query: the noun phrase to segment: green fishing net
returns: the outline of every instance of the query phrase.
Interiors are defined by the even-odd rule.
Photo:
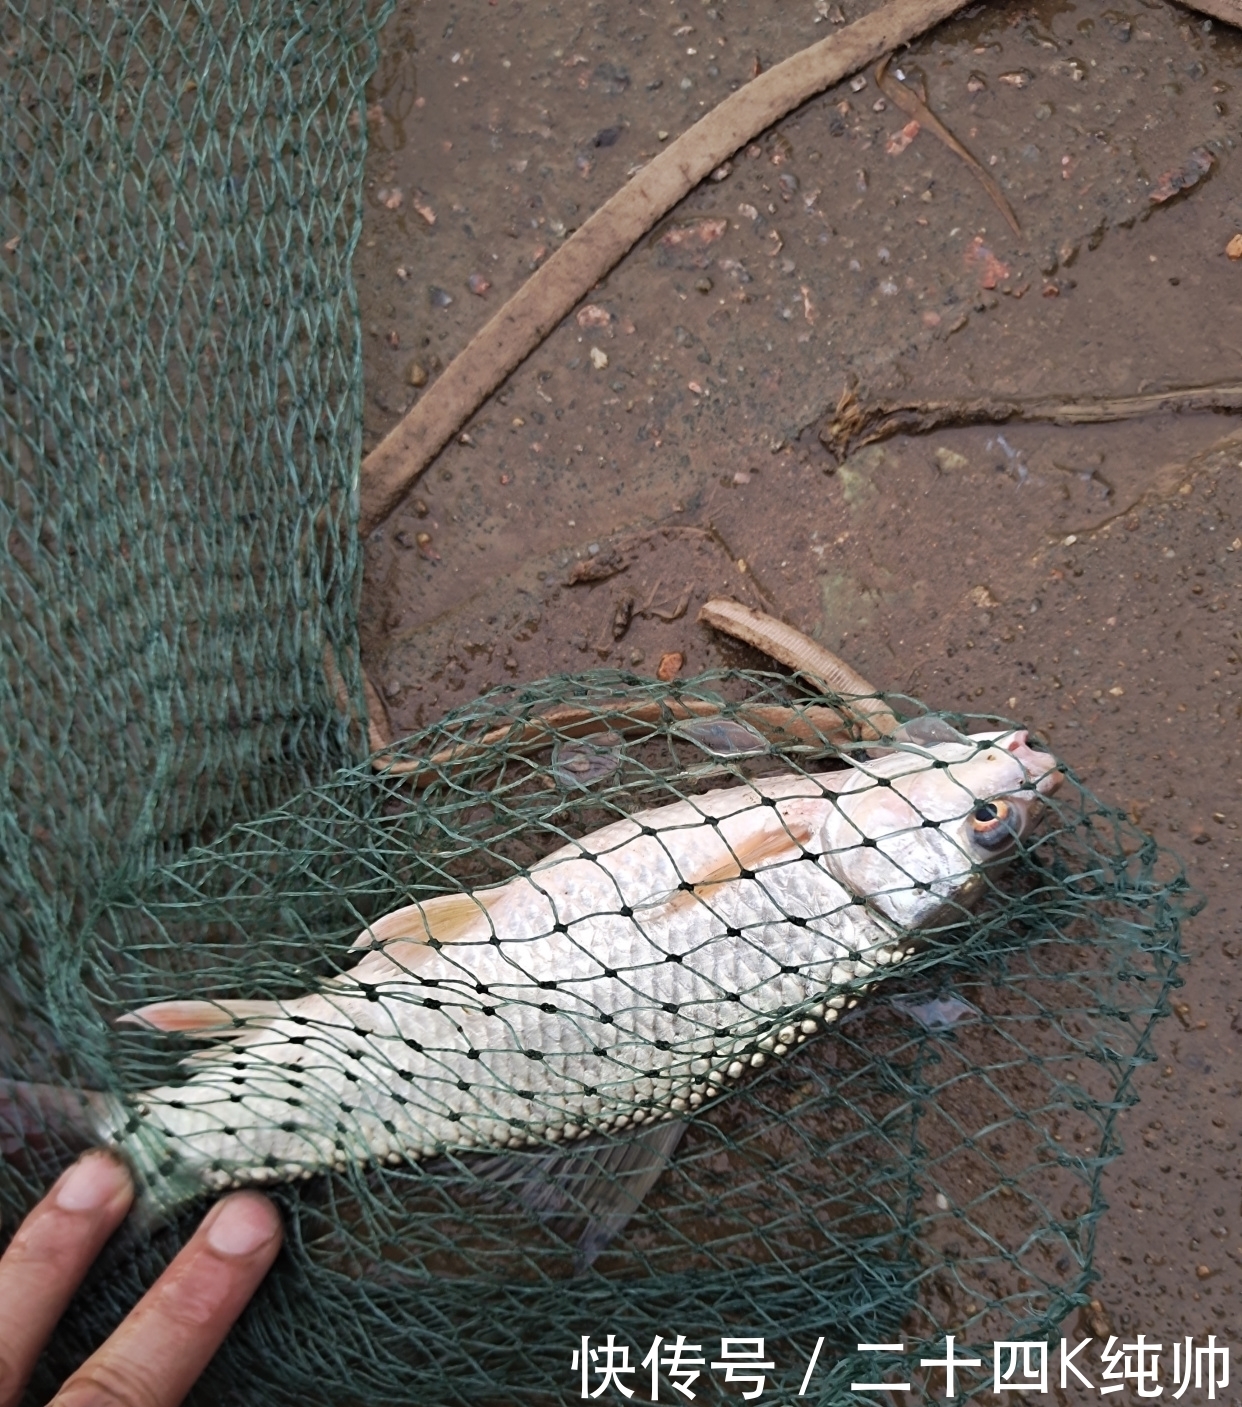
[[[795,1392],[822,1338],[810,1400],[839,1401],[861,1374],[856,1344],[902,1342],[914,1356],[954,1333],[960,1346],[1046,1339],[1088,1289],[1102,1169],[1117,1151],[1114,1126],[1175,970],[1182,884],[1149,839],[1071,780],[1051,802],[1043,826],[995,878],[972,920],[931,929],[912,958],[856,986],[860,1001],[830,1029],[740,1079],[700,1106],[665,1172],[614,1241],[584,1271],[554,1220],[488,1181],[486,1158],[466,1153],[369,1163],[270,1186],[285,1213],[289,1250],[205,1381],[203,1401],[560,1402],[580,1397],[571,1351],[582,1342],[629,1344],[634,1368],[654,1340],[763,1339],[769,1391]],[[861,742],[830,742],[805,722],[824,714],[779,677],[729,672],[671,687],[604,672],[492,692],[392,751],[378,773],[365,762],[163,865],[117,877],[75,943],[77,985],[55,1017],[66,1051],[99,1050],[76,1080],[134,1093],[171,1079],[188,1045],[112,1023],[139,1003],[170,998],[292,998],[353,964],[349,944],[367,922],[405,903],[520,875],[562,842],[637,811],[793,768],[819,778],[845,754],[867,765]],[[113,1247],[61,1345],[60,1364],[108,1328],[193,1225],[192,1208],[151,1234],[132,1229]],[[64,1155],[52,1125],[10,1153],[5,1202],[24,1206]],[[978,732],[987,721],[950,717],[955,728]],[[530,983],[532,1007],[548,997]]]
[[[202,1044],[117,1022],[151,1001],[292,1000],[353,967],[358,932],[397,907],[526,875],[551,850],[633,813],[790,771],[821,780],[868,761],[869,739],[831,722],[828,699],[779,676],[731,670],[672,685],[609,672],[494,690],[374,761],[366,757],[356,630],[360,569],[354,490],[360,447],[358,326],[347,262],[358,233],[365,83],[383,10],[330,5],[303,10],[254,5],[7,7],[4,33],[0,341],[3,669],[0,673],[0,1092],[0,1237],[82,1144],[75,1091],[96,1091],[135,1109]],[[586,1210],[550,1171],[561,1152],[544,1134],[510,1136],[501,1178],[492,1155],[455,1147],[268,1176],[287,1229],[283,1256],[194,1395],[221,1403],[547,1403],[651,1396],[646,1356],[657,1338],[658,1400],[687,1400],[670,1368],[673,1345],[699,1346],[698,1400],[734,1401],[762,1375],[762,1400],[852,1401],[854,1380],[930,1380],[920,1358],[944,1355],[946,1334],[981,1365],[963,1370],[958,1393],[990,1383],[992,1342],[1046,1340],[1088,1295],[1103,1170],[1118,1150],[1115,1126],[1175,978],[1186,889],[1175,864],[1071,775],[1005,869],[986,869],[980,903],[928,930],[904,960],[846,985],[827,1031],[800,1011],[684,1115],[688,1126],[648,1192],[586,1261],[576,1249]],[[122,1318],[202,1216],[203,1197],[126,1225],[73,1305],[29,1392],[37,1402]],[[664,1126],[637,1100],[623,1127],[589,1141],[599,1164]],[[943,722],[965,732],[1003,725],[954,715]],[[925,714],[916,700],[889,700],[902,720]],[[531,1173],[545,1179],[544,1202],[518,1189]],[[531,982],[527,1001],[541,1011],[551,995]]]

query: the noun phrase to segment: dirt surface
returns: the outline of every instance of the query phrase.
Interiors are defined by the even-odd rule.
[[[364,657],[400,732],[414,729],[494,683],[610,664],[653,675],[664,654],[684,654],[684,672],[760,659],[694,623],[703,599],[722,592],[777,613],[839,651],[876,685],[914,693],[934,707],[994,709],[1026,720],[1108,798],[1181,855],[1206,907],[1187,929],[1186,986],[1141,1083],[1099,1234],[1096,1333],[1217,1336],[1240,1349],[1242,1064],[1239,1059],[1242,737],[1242,432],[1235,417],[1163,417],[1084,430],[1020,424],[888,441],[836,463],[817,434],[847,383],[871,397],[1115,395],[1236,380],[1242,370],[1242,264],[1224,253],[1242,226],[1242,167],[1235,144],[1242,93],[1242,36],[1167,3],[980,6],[892,62],[1001,183],[1024,228],[1017,238],[963,164],[880,96],[871,75],[827,93],[763,136],[645,240],[480,412],[367,544]],[[395,15],[371,96],[367,225],[355,266],[366,338],[367,447],[388,430],[509,293],[644,160],[737,84],[868,7],[846,4],[453,5],[435,0]]]

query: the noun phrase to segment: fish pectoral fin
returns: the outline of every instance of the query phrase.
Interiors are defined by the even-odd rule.
[[[490,924],[489,914],[504,893],[503,888],[478,892],[442,895],[395,910],[374,921],[358,935],[352,946],[356,948],[386,948],[396,961],[407,961],[434,941],[441,944],[457,941]],[[391,952],[393,945],[399,945],[397,952]]]
[[[180,1033],[194,1038],[215,1039],[231,1035],[238,1025],[280,1016],[281,1008],[277,1002],[258,1000],[175,1000],[150,1004],[117,1018],[117,1025],[131,1025],[167,1033]]]
[[[570,1152],[504,1154],[484,1161],[474,1169],[481,1179],[503,1189],[563,1240],[574,1242],[574,1274],[582,1274],[625,1227],[668,1164],[686,1128],[686,1121],[673,1119],[643,1128],[625,1141],[583,1145]]]
[[[681,909],[710,898],[718,890],[744,873],[755,871],[763,865],[796,856],[811,837],[810,825],[795,823],[759,831],[734,847],[719,863],[702,873],[689,877],[689,887],[678,890],[669,898],[655,901],[652,906],[673,910]]]

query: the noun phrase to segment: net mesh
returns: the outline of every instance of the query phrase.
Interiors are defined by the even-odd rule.
[[[728,671],[673,686],[606,672],[492,692],[395,748],[378,769],[366,758],[356,628],[361,556],[355,534],[361,376],[349,257],[358,234],[365,84],[384,7],[7,5],[0,97],[4,107],[0,578],[7,618],[0,688],[3,884],[0,906],[0,1211],[5,1235],[85,1139],[113,1137],[143,1175],[147,1203],[99,1261],[29,1389],[37,1401],[120,1320],[194,1227],[212,1186],[257,1181],[280,1202],[288,1241],[278,1265],[195,1393],[201,1402],[547,1403],[579,1399],[575,1345],[625,1344],[640,1392],[651,1341],[683,1334],[714,1360],[725,1337],[763,1337],[768,1393],[797,1393],[817,1339],[825,1342],[807,1400],[847,1402],[851,1380],[917,1365],[950,1332],[964,1345],[1047,1337],[1085,1296],[1116,1120],[1175,976],[1186,890],[1175,864],[1070,776],[1002,870],[975,854],[914,940],[885,908],[926,880],[916,855],[862,894],[779,889],[781,868],[858,862],[865,833],[817,847],[789,806],[811,802],[837,821],[884,784],[884,769],[984,754],[934,728],[874,758],[822,699],[777,676]],[[581,1010],[534,961],[512,961],[488,1060],[463,1045],[468,997],[412,950],[396,950],[373,1010],[425,1023],[421,1041],[359,1016],[355,938],[412,904],[409,941],[458,974],[510,930],[479,901],[454,919],[442,896],[546,883],[548,854],[646,810],[689,805],[657,843],[670,864],[692,829],[717,837],[712,863],[656,876],[615,920],[640,935]],[[216,1043],[118,1022],[136,1007],[191,999],[236,1022]],[[248,1036],[301,1014],[316,999],[309,1071]],[[758,851],[746,850],[706,797],[746,796],[737,816],[780,815]],[[240,1061],[253,1088],[241,1134],[219,1114],[224,1064]],[[819,934],[830,959],[768,965],[775,944]],[[573,938],[581,960],[611,940],[593,900],[592,929]],[[211,1093],[198,1123],[174,1108],[194,1087]],[[701,973],[687,954],[724,952],[745,959]],[[856,1344],[900,1341],[909,1354],[859,1358]],[[531,1040],[560,1026],[559,1062]],[[954,715],[943,721],[966,733],[1002,724]],[[735,1396],[705,1368],[698,1395]],[[695,990],[662,1000],[671,971]],[[903,719],[923,713],[913,700],[889,700]],[[463,1081],[463,1059],[490,1073]]]
[[[811,1400],[838,1401],[861,1372],[853,1345],[904,1341],[913,1357],[953,1332],[961,1344],[1047,1337],[1085,1296],[1104,1167],[1117,1150],[1114,1124],[1174,974],[1183,885],[1148,838],[1070,778],[1003,871],[981,866],[987,890],[974,913],[944,912],[897,961],[823,972],[811,985],[840,996],[838,1020],[800,1025],[821,1003],[789,1001],[768,1024],[739,1022],[702,1100],[648,1196],[592,1263],[582,1265],[579,1236],[590,1198],[531,1199],[525,1177],[549,1187],[552,1095],[525,1099],[522,1120],[502,1103],[515,1084],[504,1064],[475,1079],[501,1131],[475,1120],[473,1137],[420,1150],[417,1132],[385,1138],[368,1112],[367,1076],[343,1088],[315,1077],[345,1064],[344,997],[308,1023],[316,1057],[296,1093],[283,1086],[284,1115],[343,1139],[351,1156],[333,1171],[304,1143],[301,1166],[242,1167],[217,1118],[177,1136],[178,1157],[218,1156],[235,1180],[269,1182],[285,1214],[290,1249],[203,1385],[204,1400],[567,1401],[579,1397],[569,1351],[581,1335],[630,1343],[635,1367],[655,1337],[763,1336],[774,1385],[796,1392],[818,1336],[828,1340]],[[80,940],[82,980],[110,1089],[135,1093],[152,1120],[150,1090],[178,1080],[188,1044],[115,1022],[144,1001],[263,999],[291,1017],[306,993],[354,967],[353,939],[399,906],[541,873],[537,861],[572,838],[689,798],[707,814],[711,796],[793,775],[847,805],[832,785],[882,769],[859,744],[821,733],[825,712],[776,677],[727,672],[673,688],[604,674],[491,693],[393,751],[380,774],[363,764],[113,890]],[[102,1333],[178,1244],[202,1203],[181,1206],[151,1237],[132,1231],[105,1266],[75,1326],[78,1345]],[[405,956],[402,993],[421,1036],[376,1087],[439,1106],[447,1097],[399,1068],[421,1058],[446,1068],[456,1044],[427,1025],[430,1010],[485,1005]],[[583,1143],[597,1161],[635,1139],[614,1117],[624,1106],[648,1139],[668,1122],[658,1083],[634,1087],[634,1050],[619,1042],[611,1130]],[[504,999],[504,1032],[542,1021],[573,984],[543,982],[536,962],[517,957]],[[32,1197],[63,1147],[50,1124],[8,1163],[8,1201]],[[192,1055],[218,1110],[235,1068],[204,1066]],[[700,921],[724,912],[724,892],[699,888]],[[458,942],[461,973],[494,930]],[[269,1076],[284,1057],[259,1046],[249,1054]],[[766,989],[759,980],[738,996],[758,1007]],[[955,729],[977,732],[988,723],[953,715]],[[619,974],[641,992],[644,964]],[[922,758],[928,749],[913,745],[888,756]],[[527,1048],[502,1033],[492,1048]]]
[[[361,225],[362,87],[374,61],[380,6],[26,4],[6,3],[0,69],[5,140],[0,151],[0,522],[5,665],[0,680],[3,879],[0,938],[7,997],[23,1006],[27,1030],[63,1004],[40,1059],[54,1065],[78,1002],[65,960],[72,938],[114,877],[256,813],[361,754],[361,733],[337,708],[324,663],[329,650],[346,694],[359,699],[356,614],[362,567],[354,504],[361,438],[360,339],[349,261]]]

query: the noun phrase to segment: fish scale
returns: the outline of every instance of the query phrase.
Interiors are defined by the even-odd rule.
[[[308,1176],[327,1167],[431,1157],[448,1149],[498,1151],[621,1131],[692,1111],[731,1083],[830,1024],[877,972],[915,951],[908,933],[974,893],[990,857],[974,836],[983,823],[970,810],[981,798],[1008,797],[1024,816],[1055,782],[1055,761],[1027,746],[1025,734],[1005,734],[896,752],[841,772],[769,778],[634,815],[566,845],[502,887],[410,906],[374,923],[358,940],[364,951],[357,966],[310,995],[277,1003],[163,1003],[135,1014],[143,1024],[205,1035],[213,1044],[185,1061],[188,1079],[106,1107],[100,1130],[126,1151],[159,1200],[183,1195],[186,1184],[215,1188]]]

